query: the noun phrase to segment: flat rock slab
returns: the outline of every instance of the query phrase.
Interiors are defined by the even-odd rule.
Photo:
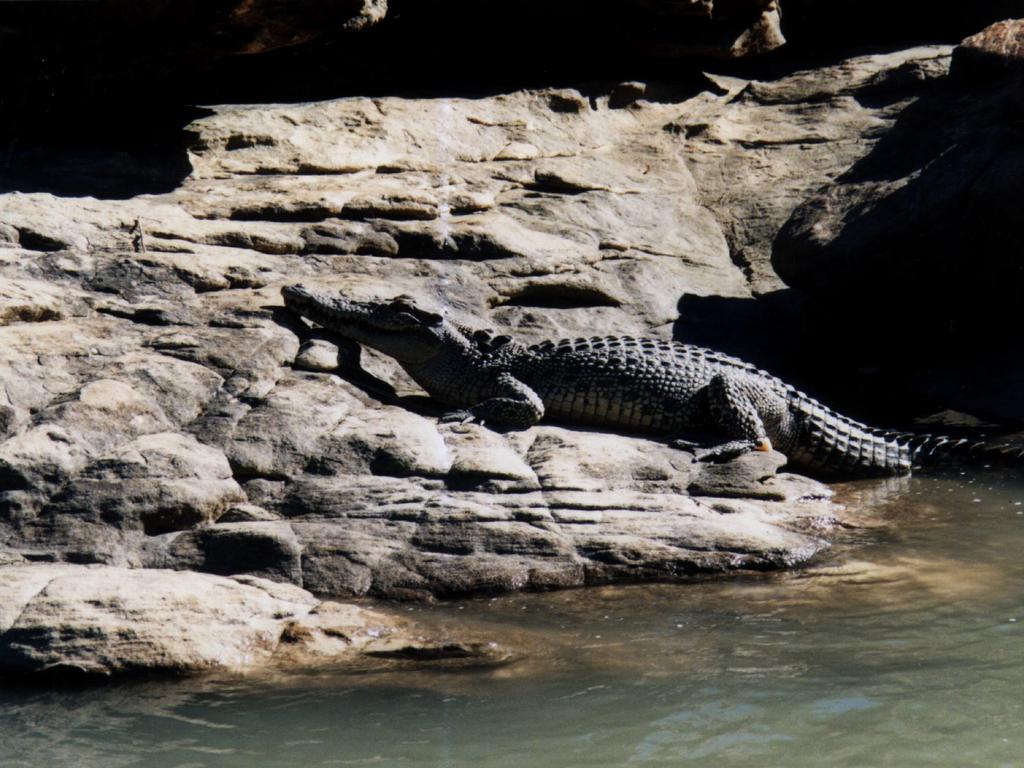
[[[785,458],[778,454],[752,454],[723,465],[694,463],[690,455],[644,439],[543,427],[506,438],[476,425],[454,432],[447,426],[418,448],[408,445],[380,466],[394,470],[392,476],[364,472],[298,473],[285,480],[252,479],[242,487],[256,505],[208,526],[145,538],[139,557],[149,567],[188,568],[222,574],[247,573],[298,584],[317,593],[417,599],[636,580],[676,580],[698,573],[787,567],[804,562],[828,546],[826,533],[836,514],[827,487],[800,476],[776,473]],[[352,446],[313,445],[310,460],[342,468]],[[407,470],[428,464],[412,450],[449,457],[430,473]],[[267,439],[288,439],[289,428],[268,424]],[[472,462],[458,452],[468,445],[484,446]]]
[[[424,661],[473,658],[478,664],[502,659],[500,647],[446,638],[428,639],[415,632],[409,622],[356,606],[321,601],[300,588],[251,577],[228,578],[187,572],[57,564],[0,567],[0,670],[9,675],[106,676],[139,673],[249,672],[272,666],[277,669],[315,665],[381,667],[380,659],[399,658]]]

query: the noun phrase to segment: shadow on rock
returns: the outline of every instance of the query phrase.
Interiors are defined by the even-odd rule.
[[[880,363],[893,363],[915,380],[914,388],[937,395],[942,404],[1001,419],[1024,420],[1024,406],[1018,394],[1024,379],[1022,340],[1016,330],[1024,300],[1024,268],[1019,257],[1024,245],[1019,227],[1014,226],[1024,178],[1024,103],[1021,99],[1024,58],[1020,53],[1024,21],[998,23],[964,41],[955,51],[950,73],[901,114],[895,126],[861,162],[799,206],[774,240],[772,262],[780,277],[808,298],[811,322],[832,332],[834,340],[877,346]]]
[[[101,199],[124,199],[143,194],[159,194],[174,191],[192,171],[186,151],[192,139],[184,127],[196,118],[212,113],[207,110],[182,107],[168,109],[154,108],[132,115],[131,121],[125,116],[107,117],[93,124],[87,117],[71,131],[63,120],[58,129],[41,131],[29,125],[22,126],[18,115],[14,115],[0,132],[0,141],[6,144],[6,151],[0,154],[0,192],[43,192],[62,197],[92,196]]]
[[[908,415],[930,413],[939,408],[940,403],[909,391],[904,382],[908,373],[900,368],[901,358],[884,345],[859,333],[857,328],[838,322],[823,323],[812,321],[816,309],[803,294],[790,288],[751,298],[685,295],[679,299],[679,316],[673,327],[673,339],[718,350],[754,364],[843,413],[868,422],[890,425],[906,422]]]
[[[1001,54],[1005,34],[1024,35],[1024,21],[994,26],[964,41],[954,52],[951,72],[902,113],[895,126],[864,159],[797,209],[774,241],[772,262],[781,277],[790,285],[813,297],[835,303],[836,312],[855,311],[865,330],[897,330],[904,334],[992,337],[1000,326],[995,321],[1015,318],[1024,302],[1024,271],[1018,257],[1024,243],[1018,227],[1013,226],[1024,177],[1022,76],[1024,59],[1011,51]]]

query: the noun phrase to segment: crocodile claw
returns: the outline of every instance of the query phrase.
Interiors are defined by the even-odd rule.
[[[753,450],[764,450],[762,442],[756,442],[748,440],[736,440],[696,450],[695,457],[698,462],[712,462],[727,461]]]
[[[440,418],[440,423],[463,424],[473,423],[476,419],[475,415],[469,410],[458,410],[443,414]]]

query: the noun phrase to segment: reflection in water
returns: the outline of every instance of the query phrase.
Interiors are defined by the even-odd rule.
[[[994,476],[951,475],[890,482],[857,483],[838,489],[853,526],[842,534],[832,556],[801,572],[686,585],[603,588],[405,608],[425,622],[473,628],[521,652],[517,663],[491,671],[408,671],[367,675],[314,674],[130,684],[61,693],[0,692],[0,766],[339,766],[390,765],[424,766],[709,765],[858,766],[993,766],[1022,764],[1024,708],[1024,483]]]

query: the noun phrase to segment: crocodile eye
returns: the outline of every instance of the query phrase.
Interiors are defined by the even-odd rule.
[[[389,304],[390,308],[396,313],[395,317],[405,323],[430,326],[439,325],[443,320],[443,316],[420,308],[415,303],[413,297],[403,296],[394,297]]]

